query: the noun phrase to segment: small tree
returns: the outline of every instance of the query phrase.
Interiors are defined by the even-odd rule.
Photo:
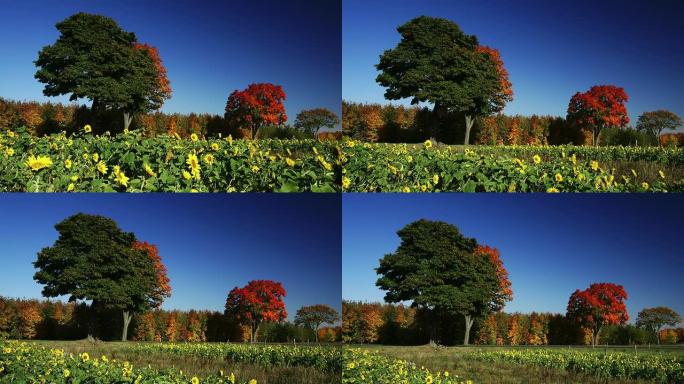
[[[424,16],[420,16],[397,28],[401,36],[401,40],[395,48],[385,51],[376,66],[380,73],[375,80],[382,86],[386,87],[385,98],[395,100],[411,97],[411,104],[426,102],[434,104],[434,111],[438,116],[444,113],[457,112],[465,114],[466,126],[464,144],[468,144],[471,129],[477,116],[485,116],[501,111],[507,101],[512,100],[511,85],[498,52],[494,49],[479,45],[477,36],[465,34],[456,24],[449,20]],[[432,137],[436,138],[438,132],[433,128]]]
[[[639,116],[636,127],[637,131],[642,131],[655,137],[660,145],[660,135],[664,129],[674,130],[683,124],[682,120],[678,115],[666,110],[658,110],[651,112],[645,112]]]
[[[257,84],[251,84],[243,91],[236,90],[229,95],[225,111],[225,117],[233,126],[249,129],[251,133],[251,137],[255,138],[260,127],[267,125],[282,125],[287,121],[287,117],[283,103],[286,97],[286,95],[281,86],[268,83],[261,83]]]
[[[321,128],[334,128],[340,121],[338,116],[331,111],[325,108],[315,108],[317,109],[303,110],[297,114],[295,122],[295,127],[305,132],[313,133],[314,137],[318,138],[318,133]]]
[[[600,331],[604,325],[611,325],[624,324],[629,318],[624,301],[628,298],[623,286],[611,283],[594,283],[587,289],[582,291],[576,290],[570,297],[567,308],[567,317],[576,321],[579,325],[588,329],[591,333],[592,345],[595,346],[598,342]]]
[[[244,287],[240,288],[236,287],[231,290],[228,295],[225,307],[225,313],[236,318],[242,324],[250,326],[250,340],[252,343],[256,342],[256,337],[259,326],[262,322],[278,322],[283,320],[287,317],[287,313],[283,299],[287,294],[281,283],[269,280],[252,280]]]
[[[72,102],[82,97],[91,100],[93,112],[112,108],[124,112],[124,128],[128,128],[132,118],[131,114],[160,108],[164,99],[169,98],[171,92],[165,70],[155,48],[138,44],[134,33],[124,31],[113,19],[104,16],[82,13],[78,13],[56,24],[60,34],[55,44],[42,48],[35,63],[38,69],[34,77],[45,84],[43,92],[46,96],[56,96],[69,94]]]
[[[336,310],[327,305],[321,304],[309,306],[304,306],[298,309],[294,322],[297,325],[301,325],[310,328],[314,331],[316,342],[319,342],[318,331],[320,325],[325,323],[333,325],[339,319],[339,315]]]
[[[658,344],[660,344],[660,340],[659,333],[664,325],[675,326],[681,322],[682,320],[681,316],[676,312],[670,308],[666,307],[655,307],[653,308],[646,308],[639,312],[638,315],[636,325],[639,327],[646,328],[655,334]]]
[[[629,119],[625,105],[628,100],[628,96],[623,88],[610,85],[602,85],[598,86],[592,86],[587,92],[574,94],[570,101],[567,113],[567,120],[578,125],[579,127],[589,129],[592,135],[592,145],[597,146],[600,132],[603,128],[610,127],[624,128],[629,123]]]

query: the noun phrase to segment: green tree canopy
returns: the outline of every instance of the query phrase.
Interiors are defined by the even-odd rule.
[[[444,222],[421,219],[409,224],[397,232],[402,242],[395,252],[385,255],[380,261],[380,266],[375,270],[380,276],[375,285],[386,291],[385,300],[391,303],[406,301],[412,301],[413,305],[425,308],[433,313],[444,312],[464,315],[466,322],[464,345],[469,342],[470,329],[475,317],[482,316],[490,311],[500,289],[495,267],[488,258],[475,253],[477,243],[475,239],[464,237],[455,226]],[[434,326],[431,335],[431,342],[435,342],[436,330]]]
[[[401,40],[395,48],[384,51],[376,67],[380,72],[376,79],[381,86],[386,87],[385,98],[392,100],[411,98],[411,103],[428,102],[434,104],[434,113],[455,112],[465,113],[466,118],[466,130],[465,145],[469,140],[469,135],[475,116],[488,115],[502,110],[506,101],[513,99],[506,73],[498,65],[498,52],[494,58],[491,49],[482,49],[476,36],[466,34],[452,21],[440,18],[421,16],[411,20],[397,29],[401,36]]]
[[[318,305],[307,306],[303,306],[299,309],[297,311],[294,322],[297,325],[301,325],[310,328],[314,331],[316,342],[318,342],[318,329],[320,325],[324,323],[333,324],[340,319],[337,311],[329,306],[324,304],[316,304]]]
[[[656,110],[658,111],[644,112],[638,119],[636,129],[642,131],[659,138],[664,129],[674,130],[682,125],[682,119],[674,113],[667,110]]]
[[[655,334],[658,345],[660,342],[659,332],[665,325],[674,326],[678,326],[676,325],[683,321],[680,315],[669,307],[655,307],[653,308],[646,308],[639,312],[636,323],[638,327],[649,329]]]
[[[104,16],[84,13],[77,13],[55,25],[61,34],[54,44],[42,48],[35,63],[38,69],[34,77],[45,84],[43,92],[46,96],[70,95],[72,101],[82,98],[92,100],[92,110],[110,109],[121,110],[124,114],[124,123],[126,129],[130,123],[130,114],[161,108],[164,98],[170,97],[170,93],[160,96],[159,89],[160,85],[157,65],[147,49],[136,49],[137,40],[134,33],[125,31],[112,19]]]
[[[114,221],[106,217],[80,213],[69,217],[55,226],[60,235],[52,246],[44,248],[40,251],[34,265],[38,270],[33,277],[37,282],[44,285],[42,292],[45,297],[69,295],[69,301],[82,300],[90,300],[93,313],[99,308],[121,309],[130,322],[130,312],[143,311],[156,305],[155,294],[157,286],[157,275],[154,262],[144,250],[132,248],[136,239],[134,234],[122,231]],[[94,337],[94,323],[91,323],[90,336]],[[123,337],[125,341],[127,328],[125,321]]]
[[[314,108],[316,109],[303,110],[297,114],[295,122],[295,127],[303,131],[312,133],[316,137],[318,136],[318,132],[322,127],[330,128],[334,128],[340,121],[338,116],[331,111],[325,108]]]

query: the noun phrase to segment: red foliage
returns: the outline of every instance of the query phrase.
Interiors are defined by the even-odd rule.
[[[576,320],[581,326],[586,327],[592,330],[595,344],[597,341],[598,333],[603,325],[611,325],[624,324],[629,318],[624,300],[626,300],[628,296],[623,286],[611,283],[594,283],[587,289],[582,291],[577,290],[571,295],[568,303],[567,312],[568,317]]]
[[[492,62],[496,65],[496,69],[499,75],[500,87],[499,92],[495,95],[494,103],[498,113],[505,105],[505,103],[513,100],[513,95],[512,84],[509,79],[509,75],[500,56],[499,50],[486,46],[481,46],[481,45],[476,48],[477,52],[483,53],[487,54]]]
[[[625,105],[629,98],[623,88],[611,85],[603,85],[599,86],[592,86],[589,91],[573,95],[568,106],[567,119],[577,124],[582,128],[586,128],[592,131],[596,139],[601,128],[610,127],[624,127],[629,123],[629,119]]]
[[[278,322],[283,320],[287,317],[287,313],[283,299],[286,295],[286,291],[280,282],[276,282],[271,280],[254,280],[249,282],[246,286],[241,288],[235,287],[229,292],[226,303],[226,312],[236,317],[238,321],[249,324],[252,328],[253,338],[255,335],[258,327],[261,322]]]
[[[265,125],[279,125],[283,124],[287,121],[287,117],[283,103],[286,98],[286,94],[281,86],[268,83],[259,83],[255,84],[251,84],[243,91],[236,90],[229,95],[225,111],[225,117],[232,123],[242,128],[250,129],[253,139],[259,128]]]
[[[154,263],[157,279],[157,285],[152,297],[153,299],[155,308],[160,306],[165,298],[171,296],[170,280],[167,276],[167,270],[160,257],[158,249],[155,245],[144,242],[136,241],[133,245],[134,249],[144,250],[153,261]]]
[[[512,300],[513,296],[512,285],[510,281],[508,273],[503,264],[502,260],[501,260],[499,251],[495,248],[487,246],[482,246],[478,245],[475,251],[477,255],[487,256],[495,267],[500,289],[496,296],[494,303],[495,310],[502,310],[506,301]]]
[[[145,51],[151,59],[157,71],[157,81],[158,87],[156,95],[154,97],[156,102],[162,104],[164,99],[167,99],[171,97],[172,91],[170,85],[170,81],[168,80],[166,68],[163,64],[157,48],[147,44],[135,43],[134,49]]]

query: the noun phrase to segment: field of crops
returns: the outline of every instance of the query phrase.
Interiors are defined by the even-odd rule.
[[[428,141],[421,145],[391,144],[373,144],[348,141],[344,145],[345,162],[342,181],[345,191],[370,192],[428,192],[451,191],[474,192],[672,192],[684,190],[684,153],[683,149],[624,147],[521,146],[477,146],[469,147],[437,146]]]
[[[147,344],[127,343],[81,344],[77,342],[25,342],[9,341],[0,343],[0,382],[97,383],[235,383],[244,384],[267,383],[303,383],[336,382],[340,374],[342,359],[341,347],[321,347],[273,345],[197,344]],[[311,370],[330,370],[317,376],[309,374]],[[65,344],[66,348],[56,348],[54,343]],[[82,351],[83,347],[91,352]],[[131,361],[137,360],[135,365]]]
[[[341,372],[342,364],[342,353],[339,347],[306,346],[300,347],[287,345],[255,345],[206,343],[192,344],[155,343],[135,346],[134,350],[142,352],[162,353],[172,355],[190,356],[204,358],[219,358],[237,362],[246,362],[268,367],[273,366],[299,366],[312,367],[319,370],[329,372]]]
[[[650,354],[644,355],[632,354],[624,352],[612,352],[608,353],[587,351],[559,350],[542,350],[525,349],[523,350],[513,350],[474,352],[470,356],[475,359],[491,362],[504,362],[525,365],[531,365],[553,369],[560,369],[605,378],[638,379],[650,380],[661,383],[676,383],[684,381],[684,366],[680,360],[675,357]]]
[[[0,191],[61,192],[124,192],[253,192],[270,191],[293,192],[299,191],[334,192],[340,190],[341,154],[336,143],[307,140],[260,140],[256,141],[234,140],[230,137],[209,140],[193,135],[187,139],[171,136],[144,138],[138,133],[130,132],[115,136],[94,136],[86,129],[75,136],[57,135],[35,138],[24,130],[10,131],[6,130],[0,133]]]
[[[447,371],[439,372],[431,372],[424,367],[419,367],[415,364],[401,359],[391,359],[365,349],[345,348],[344,353],[344,364],[342,375],[342,384],[361,384],[365,383],[380,384],[400,383],[409,384],[472,384],[472,381],[463,379],[454,374]]]

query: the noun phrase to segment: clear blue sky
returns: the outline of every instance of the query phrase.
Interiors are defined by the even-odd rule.
[[[133,232],[140,239],[157,245],[171,281],[172,296],[164,302],[162,308],[223,310],[228,291],[255,279],[270,279],[282,282],[288,294],[285,301],[291,320],[300,306],[322,303],[341,311],[341,217],[341,196],[332,194],[213,194],[201,195],[179,194],[121,195],[99,194],[4,194],[0,199],[0,295],[10,297],[41,298],[41,286],[33,280],[34,269],[32,264],[41,248],[52,245],[59,235],[53,225],[78,212],[104,215],[115,220],[123,230]]]
[[[422,15],[447,18],[457,23],[466,33],[478,35],[481,44],[499,49],[513,85],[514,99],[504,111],[508,114],[545,114],[565,116],[570,96],[579,91],[585,91],[595,84],[612,84],[624,87],[630,97],[627,107],[633,124],[642,112],[664,108],[672,111],[684,118],[684,73],[681,69],[684,61],[684,30],[681,26],[681,16],[684,12],[684,2],[677,0],[632,1],[606,0],[549,1],[545,0],[453,0],[417,1],[345,0],[343,4],[343,99],[360,102],[384,102],[384,89],[375,82],[377,64],[381,53],[396,46],[400,39],[396,27],[415,17]]]
[[[139,41],[156,46],[167,69],[174,95],[161,109],[166,112],[223,114],[227,97],[233,90],[246,88],[250,83],[269,82],[282,85],[287,95],[285,105],[290,123],[301,109],[325,107],[340,114],[341,73],[341,4],[337,1],[295,0],[286,2],[261,0],[247,1],[131,0],[109,1],[66,0],[56,1],[22,0],[4,4],[0,17],[0,36],[4,36],[2,42],[3,56],[0,62],[0,97],[23,100],[65,101],[69,98],[47,98],[42,95],[43,85],[33,78],[36,69],[33,63],[42,47],[54,43],[59,35],[54,24],[78,12],[101,14],[113,18],[124,29],[135,33]]]
[[[684,316],[684,303],[681,296],[684,286],[681,241],[681,225],[684,214],[684,195],[653,195],[623,194],[617,195],[579,194],[547,195],[543,194],[443,194],[344,194],[343,199],[343,299],[383,302],[384,293],[374,285],[378,275],[374,271],[383,255],[395,251],[400,242],[395,232],[407,224],[421,218],[446,221],[457,226],[464,235],[476,238],[478,242],[498,248],[512,283],[515,298],[506,306],[505,311],[565,313],[568,298],[575,289],[585,289],[593,282],[611,282],[623,285],[630,297],[626,302],[632,321],[643,307],[668,306]]]

